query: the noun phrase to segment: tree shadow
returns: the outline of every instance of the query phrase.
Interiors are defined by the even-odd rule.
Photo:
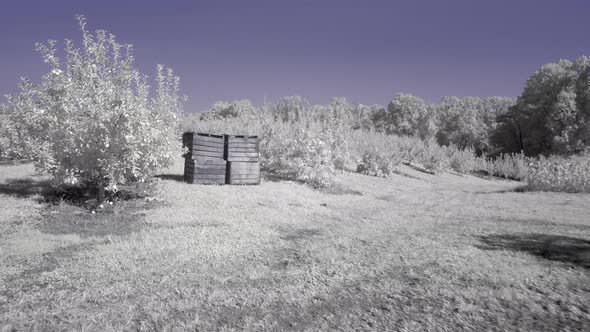
[[[422,181],[424,181],[424,179],[418,177],[407,173],[401,170],[395,170],[393,173],[398,175],[406,177],[412,179]],[[432,175],[433,174],[427,173],[428,174]]]
[[[18,159],[14,160],[0,160],[0,166],[12,166],[21,165],[33,162],[32,160],[22,159]]]
[[[0,183],[0,194],[4,194],[21,198],[28,198],[36,196],[39,203],[43,203],[58,204],[64,202],[73,205],[86,208],[93,209],[98,205],[97,200],[98,187],[91,185],[64,185],[56,186],[48,179],[39,180],[32,178],[12,178]],[[113,201],[124,201],[148,197],[153,189],[150,183],[134,183],[120,186],[120,189],[116,192],[106,192],[106,200]]]
[[[488,171],[484,170],[474,170],[467,173],[469,174],[476,177],[488,180],[509,181],[523,182],[523,180],[515,177],[507,176],[509,177],[490,174]]]
[[[522,251],[548,260],[564,262],[574,264],[590,270],[590,241],[585,239],[557,235],[537,234],[534,233],[530,234],[495,234],[478,237],[482,243],[476,247],[486,250],[505,250]]]
[[[421,166],[416,165],[409,162],[405,162],[402,164],[411,168],[416,171],[426,174],[431,175],[435,175],[435,172],[432,171],[425,168]]]
[[[512,193],[524,193],[528,191],[528,186],[526,185],[522,185],[509,189],[496,190],[486,191],[478,191],[472,192],[475,194],[493,194]]]
[[[35,195],[39,195],[44,196],[52,190],[51,184],[49,180],[37,180],[30,178],[26,178],[22,179],[9,179],[2,183],[0,183],[0,194],[15,196],[19,198],[27,198]]]
[[[164,180],[171,180],[179,182],[184,182],[184,177],[183,175],[173,174],[161,174],[153,176],[155,177]]]

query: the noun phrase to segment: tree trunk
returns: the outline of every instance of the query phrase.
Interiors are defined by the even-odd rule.
[[[99,205],[104,203],[105,197],[105,189],[104,184],[101,180],[98,185],[98,192],[97,196],[98,202]]]

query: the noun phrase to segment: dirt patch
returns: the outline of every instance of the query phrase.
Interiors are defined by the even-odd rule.
[[[321,233],[319,230],[315,229],[299,229],[287,230],[281,229],[281,231],[284,235],[283,234],[280,238],[286,241],[298,241],[306,239],[311,237],[320,235]]]

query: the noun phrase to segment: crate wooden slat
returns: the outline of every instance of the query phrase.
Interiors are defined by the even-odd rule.
[[[260,179],[260,175],[256,174],[232,174],[231,176],[231,180],[254,180],[258,182]]]
[[[258,158],[259,157],[259,153],[257,152],[230,152],[229,151],[228,156],[228,160],[232,160],[229,158],[238,157],[254,157]]]
[[[197,141],[192,144],[187,146],[189,149],[193,149],[197,146],[209,147],[218,148],[224,149],[225,147],[224,143],[215,142],[203,141]]]
[[[233,158],[227,160],[230,162],[258,162],[259,160],[259,158],[257,157],[231,157]]]
[[[199,156],[188,154],[186,155],[185,156],[185,166],[188,161],[186,160],[193,160],[193,163],[195,163],[201,166],[204,165],[225,165],[226,163],[225,159],[219,158],[214,158],[202,156]]]
[[[189,132],[185,132],[182,136],[182,141],[184,146],[188,146],[189,147],[195,144],[212,144],[223,145],[225,141],[224,135],[215,135],[200,133]]]
[[[259,152],[258,149],[250,148],[243,149],[239,148],[231,148],[233,149],[228,149],[227,152],[228,154],[243,153],[257,153]]]
[[[186,180],[184,181],[193,184],[204,184],[217,185],[221,185],[225,184],[225,178],[222,182],[218,179],[207,179],[193,178],[184,179]]]
[[[258,162],[253,162],[249,163],[243,162],[230,162],[228,167],[233,171],[242,171],[249,172],[254,174],[258,174],[260,170],[260,163]]]
[[[224,141],[224,136],[222,135],[214,135],[204,136],[200,134],[198,134],[193,137],[193,142],[203,142],[222,143],[223,145]]]
[[[203,146],[216,148],[220,148],[224,149],[225,147],[225,143],[221,142],[200,141],[194,141],[193,144],[188,146],[190,148],[194,148],[197,146]]]
[[[258,136],[227,135],[226,138],[227,145],[226,147],[225,158],[230,162],[259,162],[259,143]]]
[[[257,149],[259,148],[259,144],[257,143],[251,143],[233,142],[228,142],[228,147],[229,149],[238,148],[250,148]]]
[[[226,180],[226,161],[220,158],[213,158],[202,156],[196,156],[188,154],[185,159],[184,176],[185,182],[196,184],[225,184]]]
[[[212,151],[202,151],[194,150],[190,152],[192,153],[191,154],[196,156],[199,157],[205,157],[222,159],[223,161],[223,151],[216,151],[218,152]]]
[[[204,171],[207,170],[213,170],[211,171],[218,170],[222,170],[226,169],[226,166],[224,165],[215,165],[211,164],[213,165],[185,165],[185,169],[190,170],[194,170],[196,169]]]
[[[224,149],[225,148],[224,143],[199,141],[200,142],[196,142],[191,145],[187,145],[188,148],[190,149],[194,149],[197,147],[209,147],[213,148]]]
[[[258,136],[252,135],[227,135],[228,137],[228,142],[258,142]]]
[[[227,184],[260,184],[260,164],[258,161],[254,162],[249,162],[229,161],[228,166]]]
[[[251,179],[235,179],[230,183],[233,185],[256,185],[260,184],[260,183],[259,179],[258,181]]]
[[[189,154],[193,156],[224,159],[225,143],[225,135],[216,135],[201,133],[185,132],[182,137],[183,145],[189,149]]]
[[[214,169],[219,168],[226,169],[226,161],[222,159],[218,158],[207,158],[199,155],[196,159],[189,158],[185,158],[185,167],[194,168],[212,168]]]
[[[195,179],[209,179],[222,181],[221,182],[222,185],[225,181],[225,173],[223,174],[194,174],[193,177]]]
[[[214,169],[208,168],[203,168],[197,167],[199,168],[194,168],[186,167],[185,170],[186,173],[199,174],[225,174],[226,170],[225,168],[218,168]]]
[[[224,147],[220,145],[220,146],[199,145],[198,145],[193,145],[192,148],[188,148],[191,149],[193,151],[205,151],[218,152],[222,152],[224,151]]]
[[[188,174],[186,174],[184,178],[185,182],[186,182],[194,184],[217,184],[221,185],[225,184],[225,175],[203,176],[196,176]]]
[[[200,169],[185,169],[185,173],[197,176],[202,175],[224,175],[226,174],[226,170],[214,170],[204,169],[206,170]]]

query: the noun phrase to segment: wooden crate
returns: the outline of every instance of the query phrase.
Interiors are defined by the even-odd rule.
[[[226,161],[220,158],[209,158],[201,156],[196,156],[193,155],[185,157],[184,178],[185,182],[196,184],[225,184],[226,180]]]
[[[227,179],[226,183],[231,184],[260,184],[260,162],[228,161],[227,166]]]
[[[259,162],[259,143],[258,136],[229,135],[226,135],[226,146],[225,159],[231,162]]]
[[[188,155],[215,158],[224,158],[225,144],[225,140],[224,135],[217,135],[189,132],[183,133],[183,145],[189,149]]]

